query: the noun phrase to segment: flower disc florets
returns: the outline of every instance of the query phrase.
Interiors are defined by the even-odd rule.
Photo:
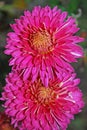
[[[46,54],[52,51],[53,47],[52,49],[53,42],[52,39],[51,41],[52,37],[49,33],[44,30],[40,31],[39,31],[33,34],[31,34],[29,38],[31,43],[31,47],[35,49],[37,52],[38,50],[38,54],[39,53],[42,55]]]
[[[11,60],[10,61],[10,65],[14,66],[16,70],[21,70],[22,73],[23,71],[23,76],[25,80],[27,79],[32,80],[33,83],[35,81],[37,77],[41,77],[40,78],[45,86],[49,86],[48,85],[49,80],[54,78],[54,76],[57,76],[59,72],[60,72],[62,68],[70,72],[74,71],[73,70],[69,63],[74,62],[76,62],[76,58],[82,57],[83,53],[82,48],[78,45],[76,44],[83,41],[83,38],[78,37],[80,36],[75,36],[75,33],[80,29],[76,27],[75,19],[71,17],[67,18],[67,12],[61,12],[61,10],[56,8],[55,6],[52,10],[49,6],[42,8],[39,6],[34,8],[32,12],[26,11],[24,12],[24,16],[21,16],[20,19],[15,20],[16,23],[12,24],[11,26],[14,32],[12,32],[8,33],[7,43],[5,53],[12,56]]]
[[[31,82],[27,80],[25,81],[16,73],[10,73],[8,77],[6,79],[6,86],[4,87],[4,91],[2,94],[2,100],[5,101],[4,105],[5,109],[5,113],[10,117],[11,117],[11,121],[14,126],[19,128],[19,130],[66,130],[67,126],[70,122],[70,120],[74,118],[74,114],[76,114],[79,112],[80,112],[84,105],[84,103],[82,99],[82,94],[80,90],[77,86],[79,82],[79,79],[73,79],[75,78],[75,74],[67,74],[63,73],[60,77],[59,79],[55,79],[54,81],[50,81],[48,87],[43,86],[43,85],[40,79],[35,81],[36,82],[32,83]]]

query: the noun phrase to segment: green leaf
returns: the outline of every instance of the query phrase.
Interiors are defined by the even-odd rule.
[[[8,4],[4,5],[0,7],[0,11],[4,11],[10,14],[14,14],[15,13],[13,5],[9,5]]]
[[[75,13],[76,12],[78,8],[79,0],[70,0],[69,5],[68,3],[67,11],[70,13]]]

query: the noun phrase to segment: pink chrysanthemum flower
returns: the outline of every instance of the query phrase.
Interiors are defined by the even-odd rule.
[[[34,8],[32,12],[26,11],[24,12],[24,16],[21,16],[20,19],[16,19],[15,21],[16,23],[11,25],[12,28],[14,32],[12,32],[8,33],[7,43],[5,53],[12,56],[11,60],[10,61],[10,65],[14,65],[18,70],[22,70],[24,75],[24,79],[30,79],[34,82],[39,75],[44,85],[47,86],[50,79],[53,79],[54,75],[57,75],[61,68],[66,69],[70,71],[73,71],[71,65],[70,67],[69,63],[74,62],[76,62],[76,58],[82,57],[83,53],[82,48],[78,45],[76,44],[83,41],[83,38],[78,37],[80,36],[75,36],[75,33],[80,29],[76,27],[75,19],[71,17],[67,18],[67,12],[61,12],[61,10],[56,8],[55,6],[52,10],[49,6],[42,8],[39,6]]]
[[[17,75],[19,74],[10,73],[8,77],[6,79],[7,84],[6,85],[4,88],[4,92],[2,93],[2,97],[1,99],[5,101],[5,104],[4,105],[6,114],[11,117],[12,125],[13,123],[16,128],[16,125],[19,129],[20,130],[66,130],[67,126],[70,122],[70,119],[74,119],[74,114],[76,114],[79,112],[81,112],[81,109],[84,105],[84,103],[82,99],[82,93],[78,87],[77,86],[79,82],[79,79],[73,79],[75,78],[75,74],[68,75],[68,74],[63,73],[58,80],[52,81],[51,80],[48,87],[44,87],[40,79],[32,83],[27,80],[25,81],[24,82],[22,78]]]

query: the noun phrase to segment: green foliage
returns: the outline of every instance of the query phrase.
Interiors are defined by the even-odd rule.
[[[6,4],[0,7],[0,11],[6,12],[11,15],[13,15],[15,12],[13,6],[14,5],[10,5]]]
[[[57,6],[64,11],[65,9],[62,5],[61,1],[59,0],[50,0],[50,2],[48,4],[53,8],[55,6]]]
[[[74,118],[76,119],[71,122],[73,123],[71,123],[69,128],[67,129],[70,130],[87,130],[85,129],[86,125],[86,122],[84,118],[80,118],[80,115],[78,115],[78,118]]]
[[[69,4],[67,8],[67,11],[70,13],[76,13],[76,12],[78,8],[79,2],[79,0],[70,0]]]
[[[28,5],[31,1],[32,0],[25,0],[25,1]]]
[[[80,0],[80,8],[82,8],[83,15],[84,13],[87,17],[87,0]]]
[[[49,5],[52,7],[57,6],[63,10],[66,10],[70,13],[68,14],[76,13],[78,8],[79,2],[81,1],[77,0],[69,0],[69,2],[65,1],[67,2],[65,6],[64,3],[64,1],[58,0],[50,0]],[[67,4],[67,8],[66,6]]]
[[[50,0],[49,6],[50,5],[52,7],[59,5],[60,5],[60,1],[58,0]]]

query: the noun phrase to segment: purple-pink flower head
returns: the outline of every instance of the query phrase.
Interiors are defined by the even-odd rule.
[[[73,70],[69,63],[74,62],[76,62],[76,58],[82,57],[83,53],[82,48],[78,45],[76,44],[83,41],[83,38],[80,37],[75,35],[79,28],[77,28],[74,18],[70,17],[67,18],[67,12],[63,12],[55,7],[52,9],[48,6],[42,8],[38,6],[34,8],[32,12],[26,11],[24,12],[24,16],[21,16],[20,19],[16,19],[14,24],[11,25],[13,32],[8,33],[7,43],[5,53],[12,56],[11,60],[10,61],[10,65],[15,66],[17,70],[21,70],[23,72],[25,80],[30,78],[31,77],[32,77],[32,81],[36,81],[34,80],[39,76],[45,86],[47,86],[50,79],[53,79],[54,76],[57,75],[60,70],[62,70],[58,68],[62,68],[65,69],[69,71],[73,71]]]
[[[4,91],[2,94],[2,100],[5,101],[4,105],[5,109],[5,113],[10,117],[11,117],[11,123],[15,125],[14,126],[19,128],[19,130],[66,130],[67,127],[70,122],[71,119],[74,119],[74,114],[76,114],[79,112],[80,112],[84,105],[84,103],[82,99],[82,93],[80,89],[78,87],[79,79],[75,79],[75,74],[69,74],[63,73],[60,77],[60,78],[53,81],[50,81],[48,87],[44,87],[40,79],[34,82],[33,83],[28,80],[24,81],[17,73],[10,73],[8,77],[7,75],[6,82],[6,86],[4,87]]]

